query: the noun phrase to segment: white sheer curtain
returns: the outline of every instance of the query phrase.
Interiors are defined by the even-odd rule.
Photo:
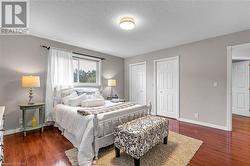
[[[52,48],[49,50],[48,63],[47,75],[46,92],[46,100],[45,98],[46,104],[45,108],[46,112],[46,117],[47,121],[51,121],[52,119],[53,102],[56,96],[54,95],[58,90],[68,88],[72,88],[74,83],[73,72],[73,62],[72,53]]]

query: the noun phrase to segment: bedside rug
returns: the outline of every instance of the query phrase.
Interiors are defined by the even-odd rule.
[[[144,166],[186,166],[195,154],[201,145],[202,141],[189,137],[170,131],[168,138],[168,145],[163,144],[159,144],[154,147],[145,154],[141,159],[141,165]],[[134,161],[132,157],[121,151],[121,156],[118,158],[115,157],[115,152],[113,146],[100,149],[99,158],[94,166],[116,166],[120,165],[125,166],[130,166],[134,164]],[[75,148],[65,151],[66,155],[73,166],[77,166],[77,150],[78,149]]]

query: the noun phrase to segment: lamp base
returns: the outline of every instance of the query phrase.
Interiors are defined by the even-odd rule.
[[[32,105],[33,103],[34,105],[33,98],[33,89],[31,87],[29,90],[29,99],[28,104]]]

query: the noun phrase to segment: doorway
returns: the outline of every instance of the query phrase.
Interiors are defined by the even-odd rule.
[[[232,113],[238,115],[247,116],[248,118],[250,114],[249,113],[249,61],[247,60],[233,60],[232,67]]]
[[[130,101],[135,102],[139,104],[145,105],[147,104],[146,97],[146,62],[143,62],[141,63],[130,64],[129,67],[129,89],[130,93],[129,97]]]
[[[156,114],[162,116],[177,119],[179,119],[179,57],[171,57],[173,58],[168,58],[156,60],[154,61],[155,89],[155,110]]]
[[[250,93],[249,95],[250,89],[250,43],[245,43],[247,44],[236,45],[227,47],[227,74],[227,96],[228,100],[227,117],[227,127],[229,131],[232,131],[233,126],[232,122],[233,116],[239,116],[250,117]]]

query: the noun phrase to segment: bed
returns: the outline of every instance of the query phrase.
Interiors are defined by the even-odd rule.
[[[76,106],[78,107],[61,104],[60,97],[55,99],[55,104],[53,114],[53,119],[55,123],[55,126],[59,128],[64,136],[78,149],[78,163],[83,166],[87,165],[91,165],[93,159],[98,159],[98,153],[100,148],[108,146],[113,144],[114,140],[113,135],[113,129],[118,125],[146,115],[150,113],[151,109],[151,105],[146,106],[146,105],[133,104],[123,108],[107,112],[100,113],[94,112],[92,114],[85,116],[79,114],[78,110],[82,110],[82,107]],[[119,103],[113,103],[110,101],[105,100],[105,105],[97,107],[99,110],[111,108],[118,107],[123,104]],[[91,92],[95,92],[100,91],[96,88],[85,88],[81,91],[87,91],[87,93]],[[70,90],[73,91],[77,90],[76,88]],[[94,111],[96,107],[91,107]],[[61,94],[64,92],[60,92]]]

